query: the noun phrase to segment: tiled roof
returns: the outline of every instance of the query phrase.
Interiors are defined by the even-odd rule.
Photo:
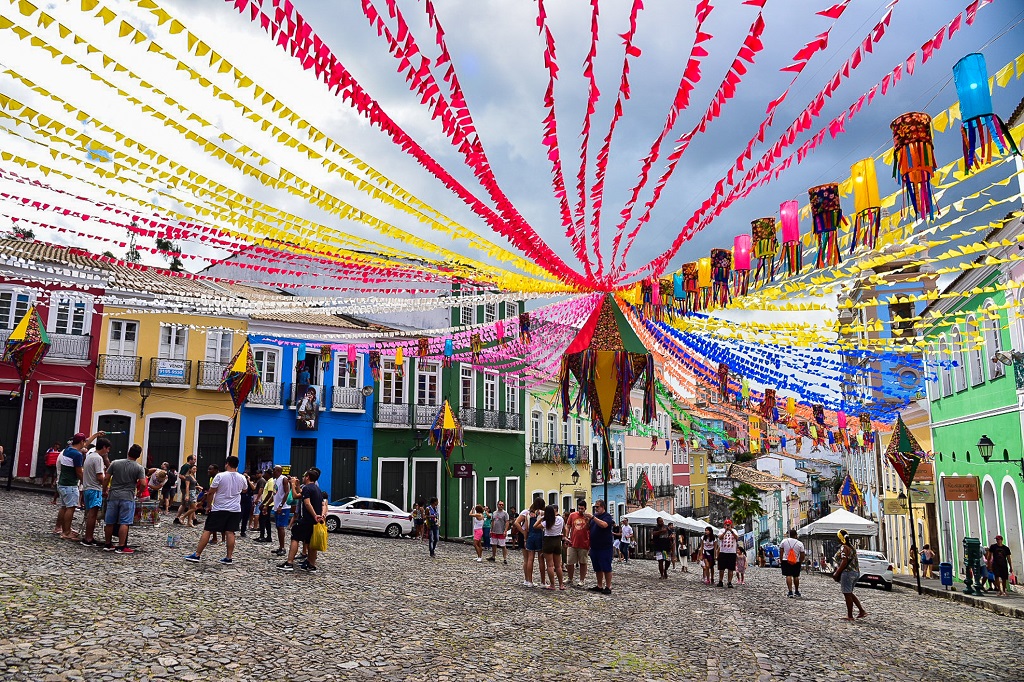
[[[781,478],[753,468],[736,464],[732,464],[729,468],[728,473],[728,477],[751,485],[762,490],[776,490],[781,488],[782,483],[786,482],[787,478]]]
[[[67,248],[40,242],[6,238],[0,240],[0,257],[14,257],[29,261],[66,265],[78,267],[105,270],[109,269],[105,264],[86,255],[81,255]]]

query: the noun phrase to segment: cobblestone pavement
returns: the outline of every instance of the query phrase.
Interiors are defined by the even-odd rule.
[[[858,590],[870,616],[853,624],[837,619],[844,611],[837,585],[825,578],[806,578],[803,599],[786,599],[778,570],[753,568],[746,585],[730,590],[704,586],[693,573],[659,581],[653,561],[616,564],[612,597],[575,589],[551,592],[521,588],[521,557],[510,552],[509,565],[473,562],[470,546],[442,543],[433,561],[420,541],[334,534],[318,575],[279,573],[266,545],[240,539],[233,566],[218,565],[222,546],[209,546],[199,566],[181,560],[194,547],[199,531],[166,524],[154,529],[133,529],[132,542],[144,551],[131,557],[86,548],[50,535],[55,510],[42,495],[0,492],[0,606],[0,679],[41,681],[74,680],[431,680],[829,680],[1021,680],[1020,648],[1024,643],[1024,622],[903,590]],[[181,533],[183,548],[166,548],[166,534]]]

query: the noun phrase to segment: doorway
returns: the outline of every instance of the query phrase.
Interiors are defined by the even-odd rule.
[[[198,421],[197,448],[196,456],[197,480],[201,486],[208,487],[208,469],[210,465],[215,465],[222,471],[227,456],[229,421],[207,419]]]
[[[54,397],[44,397],[42,401],[42,407],[39,425],[37,453],[37,462],[42,462],[46,452],[54,442],[59,442],[64,447],[77,431],[78,411],[78,400],[74,398]]]
[[[98,430],[107,433],[106,437],[111,443],[111,449],[109,455],[110,460],[126,458],[128,449],[130,445],[130,436],[132,425],[132,419],[130,415],[110,414],[99,415],[97,423]]]
[[[475,481],[475,477],[461,478],[460,489],[460,536],[470,535],[472,527],[472,518],[468,515],[475,505],[476,500],[475,497],[476,490]]]
[[[381,460],[380,465],[378,485],[380,498],[396,505],[401,509],[406,510],[405,492],[406,460]]]
[[[21,395],[14,397],[0,397],[0,443],[3,447],[6,457],[5,463],[0,467],[0,471],[5,475],[13,469],[17,456],[16,447],[20,447],[18,440],[18,431],[21,409]]]
[[[332,449],[332,468],[331,487],[328,492],[330,499],[338,499],[356,495],[356,478],[357,440],[344,440],[334,439]]]
[[[426,502],[435,497],[440,498],[440,492],[438,488],[438,484],[439,460],[425,459],[419,459],[414,462],[414,483],[412,499]]]
[[[145,464],[147,468],[159,467],[160,463],[164,461],[180,463],[182,420],[177,418],[165,418],[154,418],[149,421],[148,448]],[[201,480],[199,476],[205,477],[206,470],[204,466],[198,473],[197,479],[204,488],[208,486],[208,480]]]
[[[314,438],[291,438],[290,463],[290,475],[301,479],[305,472],[316,465],[317,440]]]
[[[266,471],[273,468],[274,452],[274,437],[248,436],[246,441],[245,467],[252,476],[259,471]]]

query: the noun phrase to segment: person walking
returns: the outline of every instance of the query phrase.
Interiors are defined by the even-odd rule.
[[[736,566],[736,558],[738,547],[738,537],[733,529],[733,525],[731,519],[726,519],[724,523],[724,528],[719,537],[717,556],[717,560],[719,571],[718,587],[723,587],[723,577],[726,571],[728,572],[728,583],[727,587],[733,588],[733,576]]]
[[[53,491],[53,498],[51,504],[56,505],[59,498],[59,494],[56,486],[57,478],[57,461],[62,452],[61,443],[56,441],[45,454],[45,468],[42,480],[43,487],[52,487]]]
[[[289,572],[294,571],[294,562],[301,543],[307,547],[306,559],[299,566],[307,572],[314,573],[318,571],[316,563],[318,551],[311,546],[311,541],[315,524],[324,523],[326,516],[326,497],[319,488],[318,481],[321,471],[314,467],[304,473],[299,495],[300,499],[292,528],[291,543],[287,560],[278,566],[279,570]]]
[[[469,514],[472,520],[473,546],[477,556],[475,561],[482,562],[482,547],[484,528],[484,510],[483,506],[478,504]]]
[[[424,517],[425,507],[424,503],[422,499],[417,499],[412,510],[412,516],[414,525],[411,537],[417,539],[424,539],[425,521]]]
[[[505,511],[504,502],[498,501],[496,510],[493,514],[491,520],[491,537],[492,553],[488,560],[495,563],[497,550],[500,546],[503,556],[503,563],[507,565],[507,558],[506,537],[508,529],[509,519],[509,514]]]
[[[857,618],[863,618],[868,615],[858,598],[854,593],[854,588],[859,575],[859,562],[856,550],[853,546],[851,537],[847,530],[843,529],[836,533],[842,544],[834,559],[837,565],[836,569],[833,574],[833,579],[840,584],[842,593],[845,601],[847,612],[846,620],[854,621],[853,606],[857,607],[859,612]]]
[[[542,586],[545,582],[545,575],[543,553],[543,531],[536,527],[537,519],[545,507],[543,498],[536,497],[529,508],[523,510],[514,522],[514,527],[522,535],[526,536],[523,555],[524,587],[534,587],[533,577],[535,561],[539,562],[539,569]]]
[[[559,590],[564,590],[563,575],[561,557],[564,523],[564,519],[558,514],[556,505],[547,505],[544,509],[543,516],[538,517],[534,527],[543,530],[543,552],[547,564],[548,584],[544,589],[555,590],[554,583],[557,574]]]
[[[270,543],[273,541],[273,503],[276,491],[276,482],[273,476],[272,470],[267,470],[264,475],[264,485],[259,504],[259,538],[255,541],[259,542]]]
[[[146,470],[138,461],[142,453],[141,446],[134,444],[128,451],[126,459],[113,461],[108,469],[106,480],[108,486],[104,533],[105,537],[104,549],[122,554],[133,554],[134,550],[127,545],[129,528],[134,522],[136,499],[145,490],[147,482]],[[114,546],[112,541],[115,525],[118,529],[118,546]]]
[[[921,564],[923,573],[923,577],[929,579],[933,578],[933,567],[935,563],[935,552],[930,548],[930,544],[925,544],[921,552]]]
[[[218,561],[222,564],[232,564],[235,545],[235,534],[239,528],[242,517],[241,500],[242,493],[248,486],[248,480],[236,470],[240,461],[237,456],[232,455],[225,460],[225,470],[216,474],[210,484],[206,499],[207,503],[207,511],[202,534],[195,552],[185,557],[186,561],[197,563],[201,561],[201,554],[215,533],[222,533],[226,547],[226,556]]]
[[[261,504],[266,482],[263,471],[257,471],[254,478],[252,479],[253,485],[253,505],[252,505],[249,531],[260,531],[261,509]],[[262,531],[260,536],[262,538]]]
[[[916,545],[912,543],[909,550],[909,561],[913,576],[916,578],[919,576],[919,552]]]
[[[613,547],[613,531],[614,519],[607,511],[604,499],[599,499],[594,502],[593,515],[588,515],[590,548],[589,554],[595,572],[596,586],[589,589],[594,592],[598,591],[605,595],[611,595],[612,579]]]
[[[195,475],[196,455],[190,455],[179,471],[179,478],[181,493],[181,500],[174,523],[194,526],[197,509],[199,488]]]
[[[804,545],[797,538],[797,531],[794,527],[789,530],[789,537],[782,541],[779,546],[781,573],[785,578],[787,587],[787,597],[801,597],[800,588],[800,573],[806,555]]]
[[[586,511],[586,501],[581,499],[577,501],[577,510],[569,515],[565,530],[566,541],[568,545],[567,551],[566,564],[568,568],[568,586],[584,587],[589,551],[591,546],[590,537],[590,516]],[[574,574],[576,565],[579,565],[579,582],[574,584]]]
[[[714,536],[712,526],[707,526],[701,539],[700,544],[700,550],[702,555],[703,573],[703,578],[706,585],[710,586],[712,582],[715,560],[718,550],[718,541]]]
[[[291,488],[291,482],[288,476],[284,475],[282,466],[278,465],[274,467],[273,471],[275,479],[273,506],[279,546],[277,550],[272,553],[278,556],[285,556],[285,531],[290,526],[291,516],[291,504],[289,500]]]
[[[1011,553],[1009,547],[1003,543],[1003,537],[996,534],[995,541],[989,548],[991,564],[990,569],[995,588],[997,592],[997,596],[1007,596],[1007,586],[1012,569],[1012,562]]]
[[[632,544],[634,535],[634,531],[628,519],[622,517],[620,532],[620,551],[624,563],[628,563],[632,548]]]
[[[439,538],[440,518],[438,504],[438,498],[432,497],[429,502],[426,513],[427,517],[428,547],[430,556],[434,557]]]
[[[248,528],[253,511],[253,494],[256,486],[247,474],[241,474],[245,480],[246,485],[241,492],[240,499],[241,512],[240,527],[240,537],[246,537]]]
[[[105,468],[104,461],[111,447],[111,442],[106,438],[99,438],[96,442],[96,447],[85,456],[83,467],[83,502],[85,510],[85,523],[84,536],[80,542],[84,546],[91,547],[99,545],[94,536],[97,519],[103,504],[103,491],[105,480]]]
[[[668,579],[668,571],[671,561],[669,554],[669,548],[672,541],[669,534],[670,532],[668,528],[665,524],[663,518],[659,517],[656,520],[656,524],[652,533],[653,545],[658,563],[659,574],[659,579]]]

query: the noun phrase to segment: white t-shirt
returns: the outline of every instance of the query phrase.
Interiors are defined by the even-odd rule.
[[[719,538],[719,553],[729,553],[733,554],[737,553],[737,536],[732,532],[728,531],[724,531]]]
[[[785,538],[780,544],[780,561],[788,561],[787,557],[791,549],[795,554],[798,563],[801,555],[806,551],[803,545],[799,540],[791,538]]]
[[[624,542],[631,542],[634,532],[632,526],[623,524],[621,527],[621,540]]]
[[[558,536],[562,535],[564,527],[564,520],[560,515],[556,515],[555,521],[551,528],[548,528],[542,520],[542,526],[544,537]]]
[[[472,527],[473,531],[482,530],[484,525],[484,518],[480,517],[482,518],[473,517],[472,522]]]
[[[288,493],[291,489],[291,485],[290,478],[283,474],[275,480],[274,509],[278,509],[284,506]]]
[[[235,512],[241,512],[241,505],[240,494],[249,486],[243,474],[233,471],[218,473],[211,482],[210,487],[217,491],[210,512],[222,511]]]

